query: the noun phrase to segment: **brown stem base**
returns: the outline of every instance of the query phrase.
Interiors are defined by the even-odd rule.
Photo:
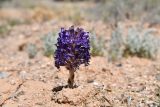
[[[73,88],[74,80],[74,70],[69,70],[69,74],[68,85],[69,88]]]

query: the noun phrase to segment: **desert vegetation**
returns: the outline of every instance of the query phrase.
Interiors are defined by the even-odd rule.
[[[158,0],[37,0],[1,0],[0,3],[0,82],[0,107],[159,107],[160,105],[160,7],[159,9],[160,1]]]

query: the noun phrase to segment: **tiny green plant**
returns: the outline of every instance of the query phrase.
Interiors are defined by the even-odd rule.
[[[25,23],[24,22],[20,20],[16,19],[8,19],[7,22],[8,25],[12,27],[18,25]]]
[[[124,48],[124,43],[125,43],[124,39],[122,35],[123,35],[122,30],[119,26],[115,31],[112,32],[111,39],[109,45],[109,52],[108,50],[109,61],[114,61],[119,59],[122,58],[123,53],[125,46]]]
[[[5,25],[0,25],[0,37],[5,37],[10,31],[10,30],[9,26]]]
[[[38,51],[36,45],[34,44],[28,44],[27,49],[28,54],[29,58],[34,58],[37,54]]]
[[[52,33],[48,33],[48,34],[44,36],[43,41],[44,55],[48,57],[52,56],[56,49],[56,46],[55,45],[57,40],[57,36],[56,33],[50,32]]]
[[[104,56],[105,52],[105,42],[103,38],[101,37],[98,38],[95,33],[92,33],[90,38],[91,50],[91,55],[94,56]]]

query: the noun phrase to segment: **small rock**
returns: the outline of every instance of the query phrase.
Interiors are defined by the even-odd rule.
[[[20,78],[24,80],[27,79],[27,75],[26,71],[21,71],[19,74]]]
[[[0,79],[3,79],[8,77],[9,75],[9,73],[5,72],[1,72],[0,70]]]
[[[108,92],[112,92],[112,89],[110,85],[107,86],[103,88]]]
[[[159,72],[156,76],[156,78],[159,82],[160,80],[160,74]]]
[[[102,68],[102,71],[105,72],[108,70],[106,68]]]
[[[95,81],[92,79],[87,79],[87,83],[93,83]]]
[[[145,86],[141,85],[137,87],[134,87],[130,90],[133,92],[140,92],[145,90],[147,88]]]
[[[93,82],[93,85],[98,86],[99,86],[99,83],[95,82]]]
[[[99,83],[94,81],[93,84],[96,88],[103,88],[105,86]]]
[[[15,85],[16,83],[16,81],[15,80],[11,80],[8,82],[12,85]]]
[[[56,74],[55,79],[59,79],[58,74],[57,76]]]
[[[120,63],[115,66],[119,67],[122,67],[122,64]]]

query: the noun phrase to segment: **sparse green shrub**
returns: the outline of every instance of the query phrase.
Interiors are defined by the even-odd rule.
[[[141,30],[136,28],[130,28],[128,31],[127,39],[126,41],[124,53],[123,55],[126,56],[135,56],[147,58],[151,59],[155,59],[157,56],[159,50],[159,46],[158,42],[159,38],[157,36],[157,38],[153,35],[154,33],[154,31],[150,29],[145,30]]]
[[[7,22],[8,25],[12,27],[16,25],[19,25],[25,23],[23,21],[16,19],[8,19]]]
[[[10,31],[10,30],[9,26],[5,25],[0,25],[0,37],[5,37]]]
[[[93,35],[92,33],[90,38],[91,50],[91,55],[94,56],[103,56],[105,53],[105,42],[103,38],[101,37],[98,38],[94,32]]]
[[[27,49],[28,54],[29,58],[34,58],[36,55],[38,51],[36,45],[34,44],[28,44]]]
[[[109,60],[113,60],[114,61],[120,59],[122,57],[124,50],[125,47],[124,46],[125,41],[124,40],[122,32],[122,30],[119,26],[115,31],[112,32],[111,39],[110,41],[108,54]]]
[[[133,55],[131,56],[135,55],[139,55],[143,52],[139,52],[141,51],[141,45],[140,45],[142,42],[142,37],[139,31],[137,30],[139,29],[133,28],[129,28],[128,31],[127,39],[125,45],[126,45],[123,56],[128,57],[126,56]]]
[[[122,57],[134,56],[146,58],[153,59],[157,58],[158,53],[159,55],[160,46],[160,42],[159,44],[160,39],[154,35],[154,31],[153,29],[139,30],[143,28],[137,28],[133,27],[128,29],[127,35],[126,37],[118,27],[114,32],[113,30],[112,37],[110,42],[109,51],[109,59],[112,60],[116,60],[121,58]]]
[[[4,3],[8,1],[9,2],[12,0],[0,0],[0,9],[2,7]]]
[[[57,41],[57,37],[56,33],[48,33],[45,37],[44,35],[43,41],[44,55],[48,57],[49,57],[53,55],[56,49],[56,46],[55,45]]]
[[[148,22],[152,24],[153,25],[159,23],[160,23],[160,7],[159,9],[160,0],[105,0],[105,2],[101,2],[97,3],[93,6],[87,9],[86,10],[87,14],[86,17],[89,17],[90,20],[100,20],[100,19],[104,21],[105,22],[113,24],[117,25],[116,24],[120,21],[124,21],[126,19],[135,20],[140,20],[145,23],[146,22]],[[100,16],[102,17],[99,17]]]
[[[105,0],[105,2],[102,2],[98,3],[90,8],[86,9],[86,13],[87,11],[89,15],[88,14],[89,19],[94,20],[100,20],[101,17],[101,20],[103,20],[103,21],[108,23],[108,22],[115,25],[115,23],[116,25],[118,21],[121,21],[125,19],[126,17],[126,15],[130,9],[130,6],[129,9],[126,7],[129,5],[126,5],[126,1],[128,0]],[[100,17],[98,16],[102,16]]]

